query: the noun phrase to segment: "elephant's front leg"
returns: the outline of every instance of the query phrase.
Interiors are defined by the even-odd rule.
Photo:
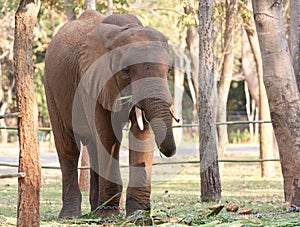
[[[122,182],[119,167],[119,153],[120,143],[115,140],[105,138],[101,140],[105,148],[106,149],[101,149],[100,154],[98,150],[98,158],[96,158],[94,154],[95,160],[91,160],[91,166],[93,169],[93,174],[91,174],[91,185],[90,196],[91,208],[93,212],[101,217],[109,217],[118,215],[122,209],[120,205],[122,202]]]
[[[151,176],[153,153],[155,143],[154,140],[154,136],[150,128],[149,124],[146,123],[143,132],[139,129],[136,122],[133,122],[130,132],[129,141],[129,163],[130,165],[129,182],[127,190],[126,205],[126,215],[129,216],[137,210],[148,210],[150,215],[150,205],[151,183]]]

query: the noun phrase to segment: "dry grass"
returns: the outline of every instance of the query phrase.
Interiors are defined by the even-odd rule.
[[[275,214],[275,212],[284,211],[285,204],[284,204],[282,179],[279,166],[275,170],[276,176],[271,178],[265,179],[260,178],[260,164],[230,163],[225,163],[222,172],[222,203],[230,202],[234,202],[238,204],[240,208],[252,208],[252,215],[240,215],[236,213],[227,212],[224,208],[217,216],[211,217],[207,217],[209,203],[201,203],[200,198],[200,187],[199,166],[195,165],[166,165],[153,167],[152,212],[152,222],[156,225],[166,226],[177,225],[175,226],[186,225],[201,226],[205,224],[212,226],[300,226],[300,219],[298,213],[280,214]],[[83,192],[83,199],[82,208],[85,215],[80,218],[62,221],[56,218],[61,206],[61,182],[60,171],[56,170],[43,170],[41,197],[41,226],[91,226],[89,225],[123,226],[140,225],[150,223],[142,213],[138,213],[133,217],[126,219],[122,216],[111,219],[102,220],[89,215],[88,195]],[[17,179],[0,180],[0,225],[7,226],[14,226],[16,222],[17,184]],[[125,179],[128,174],[126,169],[122,169]],[[263,217],[257,218],[257,213],[263,214]]]

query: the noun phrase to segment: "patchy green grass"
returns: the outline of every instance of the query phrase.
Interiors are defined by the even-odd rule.
[[[228,226],[300,226],[300,218],[299,213],[293,213],[279,214],[285,209],[282,180],[279,167],[276,170],[276,176],[269,179],[262,179],[260,176],[259,164],[246,164],[236,163],[232,164],[226,163],[224,166],[222,176],[222,202],[225,206],[227,201],[229,203],[235,202],[239,207],[239,211],[244,208],[248,208],[252,210],[251,215],[243,215],[236,212],[227,212],[225,208],[216,216],[207,216],[211,212],[208,208],[212,203],[201,203],[200,198],[200,187],[199,166],[195,165],[184,165],[176,166],[169,165],[153,167],[152,208],[152,216],[149,220],[142,212],[138,212],[134,215],[126,219],[121,215],[112,219],[100,219],[89,214],[88,194],[83,193],[83,199],[82,208],[84,215],[79,218],[67,220],[58,220],[57,215],[61,206],[61,183],[60,172],[56,170],[43,170],[41,197],[41,226],[97,226],[95,225],[116,226],[148,225],[151,223],[158,226],[217,226],[221,227]],[[17,179],[0,180],[0,225],[5,226],[15,226],[16,222],[17,188]],[[126,170],[123,170],[125,176],[127,175]]]

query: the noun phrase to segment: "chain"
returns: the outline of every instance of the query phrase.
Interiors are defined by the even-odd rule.
[[[293,213],[300,212],[300,207],[294,206],[296,205],[291,205],[291,206],[288,210],[275,212],[271,213],[264,214],[260,213],[254,214],[252,216],[259,218],[263,217],[272,216],[285,214],[289,213]]]
[[[106,205],[104,206],[99,207],[100,210],[122,210],[124,209],[119,206],[111,205]]]

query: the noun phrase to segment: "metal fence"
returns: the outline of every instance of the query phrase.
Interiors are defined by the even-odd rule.
[[[227,159],[225,160],[218,160],[218,162],[231,163],[257,163],[273,161],[281,161],[278,159],[271,159],[239,160],[231,160]],[[221,122],[217,122],[216,125],[223,125],[244,124],[249,124],[253,123],[254,124],[259,123],[257,124],[266,123],[273,123],[270,121],[264,121],[261,120],[257,121],[233,121]],[[153,163],[153,166],[164,165],[169,165],[196,164],[200,164],[200,161],[178,161],[176,162],[163,162]],[[21,177],[25,177],[25,173],[18,173],[14,174],[6,174],[0,175],[0,179],[4,178]],[[180,128],[199,127],[199,125],[197,124],[181,124],[183,125],[178,125],[172,127],[174,128]],[[0,114],[0,119],[2,119],[12,117],[17,117],[19,116],[19,112],[15,112],[17,113],[12,113],[1,115]],[[2,126],[0,129],[7,130],[18,130],[18,126]],[[17,164],[1,163],[0,162],[0,166],[7,167],[19,167]],[[42,169],[60,169],[60,167],[58,166],[41,166]],[[52,129],[48,127],[39,127],[39,131],[46,131],[50,132]],[[77,168],[81,170],[84,169],[90,169],[90,167],[88,166],[82,166]],[[120,168],[125,168],[130,167],[127,165],[121,165]],[[129,130],[127,127],[125,130]]]

